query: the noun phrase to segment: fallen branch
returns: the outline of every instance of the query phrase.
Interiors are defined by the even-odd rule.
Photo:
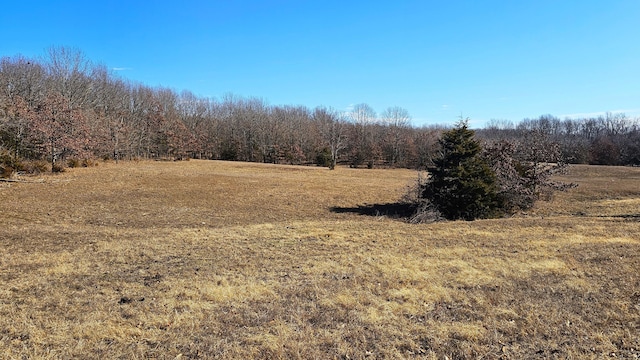
[[[19,179],[5,178],[0,178],[0,182],[5,182],[24,183],[43,183],[44,181],[44,179],[39,179],[35,181],[31,181]]]

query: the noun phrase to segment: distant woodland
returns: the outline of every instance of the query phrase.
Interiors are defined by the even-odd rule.
[[[260,98],[249,98],[227,95],[217,99],[196,96],[190,91],[177,92],[168,88],[152,87],[122,78],[103,65],[91,63],[80,51],[61,47],[50,49],[45,57],[36,59],[21,56],[5,57],[0,60],[0,154],[6,158],[45,162],[53,166],[61,166],[87,159],[211,159],[294,164],[315,164],[332,167],[341,164],[357,167],[398,167],[421,168],[429,166],[438,148],[438,141],[444,126],[418,127],[412,125],[409,111],[400,107],[390,107],[379,113],[366,104],[357,104],[348,113],[321,106],[311,109],[304,106],[270,105]],[[549,115],[519,121],[493,120],[482,129],[477,129],[477,136],[485,142],[506,141],[525,145],[531,131],[542,134],[559,148],[566,161],[571,163],[615,165],[640,165],[640,119],[620,114],[607,114],[597,117],[578,119],[562,119]]]

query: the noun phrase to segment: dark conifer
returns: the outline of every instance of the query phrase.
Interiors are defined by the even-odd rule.
[[[498,190],[495,175],[482,156],[482,149],[480,143],[474,139],[475,131],[468,129],[468,121],[460,121],[454,129],[444,132],[440,141],[441,151],[439,155],[434,161],[434,166],[429,169],[430,177],[422,192],[422,197],[431,202],[440,213],[446,218],[452,220],[458,219],[471,220],[479,218],[487,218],[499,215],[500,206],[497,194]]]

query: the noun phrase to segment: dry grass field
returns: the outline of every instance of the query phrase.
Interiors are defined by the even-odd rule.
[[[358,210],[365,204],[391,204],[398,200],[418,174],[407,170],[360,170],[286,166],[193,160],[188,162],[101,163],[99,167],[71,169],[63,174],[21,178],[26,182],[0,183],[0,359],[88,359],[111,358],[338,359],[391,358],[458,359],[638,359],[640,353],[640,168],[574,166],[566,178],[580,185],[525,214],[504,219],[412,225],[394,217]]]

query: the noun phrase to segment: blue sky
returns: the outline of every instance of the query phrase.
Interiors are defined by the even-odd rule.
[[[402,106],[411,113],[414,125],[451,124],[462,115],[480,127],[491,119],[521,120],[549,113],[560,117],[622,111],[633,117],[640,115],[640,0],[617,0],[387,1],[280,0],[266,1],[233,0],[217,1],[21,1],[5,1],[0,17],[0,56],[41,57],[51,45],[78,48],[92,61],[104,64],[125,78],[153,86],[165,86],[179,91],[187,89],[200,96],[219,98],[227,93],[259,97],[274,105],[329,106],[346,111],[352,104],[367,103],[380,113],[389,106]]]

